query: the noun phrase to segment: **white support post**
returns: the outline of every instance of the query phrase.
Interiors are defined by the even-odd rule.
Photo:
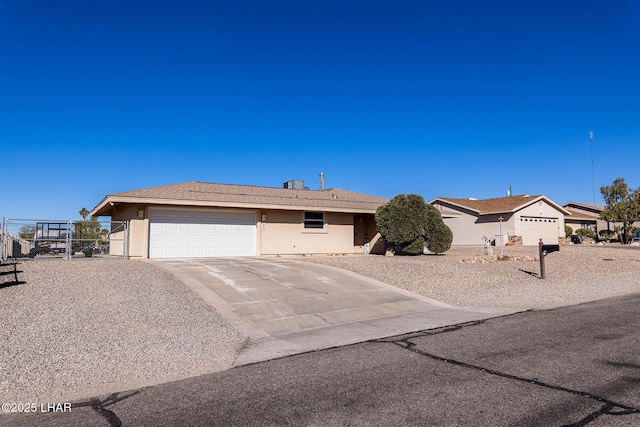
[[[71,259],[73,255],[72,240],[71,233],[72,223],[71,219],[67,221],[67,226],[65,244],[65,259]]]

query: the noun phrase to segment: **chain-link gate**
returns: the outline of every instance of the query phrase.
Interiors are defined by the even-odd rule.
[[[128,228],[128,221],[100,221],[94,218],[88,220],[72,221],[13,219],[3,218],[0,233],[0,260],[33,258],[37,257],[62,258],[69,259],[73,257],[91,257],[95,255],[109,255],[122,256],[128,258],[129,253]]]

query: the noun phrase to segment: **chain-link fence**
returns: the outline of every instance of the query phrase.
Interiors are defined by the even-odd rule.
[[[0,233],[0,260],[42,257],[58,258],[89,257],[96,255],[112,255],[128,257],[128,223],[124,221],[100,221],[94,218],[88,220],[74,221],[13,219],[2,218]]]

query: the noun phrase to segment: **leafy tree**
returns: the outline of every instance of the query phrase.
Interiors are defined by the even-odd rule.
[[[36,227],[33,225],[24,225],[19,229],[19,233],[18,236],[23,239],[33,239],[35,235]]]
[[[613,181],[612,186],[601,186],[601,193],[607,206],[602,212],[600,217],[607,222],[621,223],[621,226],[614,227],[621,241],[624,244],[632,243],[634,237],[638,230],[632,223],[640,220],[640,188],[634,189],[629,189],[623,178],[618,178]]]
[[[441,253],[449,249],[452,241],[452,232],[444,223],[440,214],[435,207],[426,204],[422,196],[411,194],[407,195],[401,194],[393,198],[386,204],[378,208],[375,216],[377,229],[391,248],[398,254],[405,254],[418,255],[424,252],[425,245],[432,248],[431,252]]]
[[[84,219],[75,223],[75,233],[77,239],[86,240],[95,240],[96,244],[98,244],[105,239],[105,235],[109,232],[105,229],[101,229],[101,225],[96,217],[91,217],[88,221],[86,218],[90,212],[83,208],[78,212]]]
[[[75,224],[75,231],[77,239],[87,239],[94,240],[100,239],[101,234],[101,225],[97,218],[93,217],[91,219],[82,221],[77,221]]]

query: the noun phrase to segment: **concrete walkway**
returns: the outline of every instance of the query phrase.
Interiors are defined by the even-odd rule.
[[[162,260],[154,261],[169,270],[190,287],[236,327],[249,337],[249,341],[234,363],[238,366],[305,352],[346,345],[400,334],[500,316],[513,313],[519,310],[494,308],[455,307],[346,271],[327,266],[288,259],[270,258],[203,258]]]

